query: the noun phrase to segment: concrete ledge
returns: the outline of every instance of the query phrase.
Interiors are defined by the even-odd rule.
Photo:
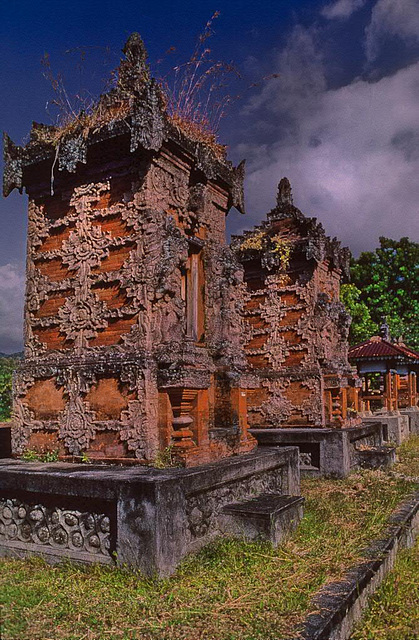
[[[220,514],[224,505],[270,493],[299,495],[300,483],[297,447],[265,449],[194,468],[160,470],[152,468],[28,462],[13,460],[0,460],[0,555],[41,555],[53,562],[69,557],[80,562],[116,563],[141,569],[145,574],[169,575],[187,553],[198,549],[223,532],[220,522]]]
[[[398,446],[409,436],[409,419],[407,415],[402,415],[399,411],[395,412],[382,412],[367,416],[363,418],[363,423],[366,427],[371,424],[376,423],[383,425],[384,433],[384,439],[393,443]]]
[[[343,580],[326,585],[312,601],[313,608],[319,610],[319,614],[310,614],[298,630],[298,635],[292,640],[342,640],[349,640],[356,622],[362,618],[363,611],[368,605],[368,600],[375,592],[384,578],[393,567],[399,549],[413,546],[414,542],[419,531],[419,491],[416,491],[408,500],[404,501],[390,519],[389,527],[384,538],[373,543],[365,552],[366,561],[348,571]]]
[[[408,417],[409,423],[409,430],[410,434],[419,435],[419,407],[411,407],[404,409],[400,409],[401,414]]]
[[[370,447],[366,449],[358,450],[357,454],[360,468],[376,469],[383,469],[391,467],[396,462],[396,448],[388,446],[381,446],[379,447]]]
[[[299,446],[300,456],[301,472],[310,475],[320,475],[336,477],[345,477],[351,470],[360,466],[357,454],[359,446],[381,446],[383,442],[383,433],[381,423],[375,422],[354,427],[339,429],[311,428],[263,429],[250,429],[251,434],[257,439],[260,446],[276,446],[280,447],[294,445]]]

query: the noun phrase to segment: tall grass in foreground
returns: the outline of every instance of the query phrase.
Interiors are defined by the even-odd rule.
[[[2,640],[82,640],[127,639],[152,640],[265,640],[289,637],[295,624],[301,621],[309,611],[311,597],[326,582],[341,578],[345,570],[359,559],[368,542],[382,533],[391,512],[412,489],[412,485],[379,471],[363,471],[343,480],[309,479],[302,482],[302,492],[306,499],[305,516],[297,531],[276,550],[264,543],[247,544],[239,540],[223,539],[208,546],[199,553],[188,557],[173,577],[163,580],[146,579],[138,573],[102,567],[83,567],[67,563],[53,568],[38,560],[0,560],[0,587],[3,616]]]

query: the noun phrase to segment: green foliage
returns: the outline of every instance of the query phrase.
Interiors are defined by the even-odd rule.
[[[0,421],[5,421],[10,419],[12,400],[12,380],[13,372],[16,368],[18,364],[18,359],[11,357],[0,357]]]
[[[27,449],[21,456],[21,459],[28,462],[32,461],[49,462],[54,462],[58,461],[59,452],[56,450],[47,451],[43,453],[38,452],[34,450]]]
[[[372,321],[370,311],[366,304],[361,299],[362,292],[353,284],[342,284],[340,294],[341,300],[352,317],[352,320],[349,337],[349,341],[351,345],[356,344],[368,339],[379,331],[377,324]]]
[[[351,270],[351,277],[353,285],[361,292],[358,301],[365,304],[369,311],[373,322],[379,326],[383,315],[387,317],[392,337],[397,338],[402,337],[405,343],[414,348],[419,348],[419,244],[411,241],[406,236],[397,241],[380,236],[380,246],[373,252],[363,252],[358,259],[352,261]],[[365,315],[361,313],[361,327],[365,325]],[[355,320],[353,332],[358,331],[357,320]]]
[[[172,444],[164,449],[159,451],[156,456],[151,466],[160,469],[168,468],[173,467],[177,467],[181,466],[179,462],[174,455],[173,448]]]

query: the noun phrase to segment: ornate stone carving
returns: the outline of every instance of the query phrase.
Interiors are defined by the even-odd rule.
[[[7,142],[10,163],[15,156],[17,172],[22,171],[30,197],[26,309],[25,314],[25,363],[29,375],[22,375],[16,389],[16,400],[25,400],[25,390],[38,381],[63,389],[67,404],[55,421],[44,419],[40,423],[46,431],[56,430],[66,452],[77,454],[89,448],[98,431],[104,434],[102,453],[114,451],[141,459],[152,460],[163,440],[158,431],[158,387],[163,395],[176,385],[193,394],[206,389],[213,405],[219,402],[214,379],[226,381],[225,398],[234,386],[234,404],[240,377],[245,368],[243,319],[241,313],[244,300],[242,269],[225,242],[225,215],[232,204],[243,210],[243,163],[235,170],[220,147],[216,153],[207,145],[187,137],[172,121],[166,110],[159,86],[151,79],[141,38],[134,34],[128,41],[115,88],[101,99],[94,117],[100,121],[82,134],[76,126],[70,133],[34,125],[30,142],[21,150]],[[248,450],[254,442],[240,437],[234,447],[220,436],[215,445],[208,436],[216,411],[211,405],[198,423],[207,461],[228,451]],[[27,396],[29,406],[18,405],[17,440],[23,440],[37,424],[30,409],[37,408],[37,391]],[[50,175],[61,172],[54,194],[50,194]],[[110,391],[103,410],[93,411],[106,391]],[[99,381],[90,398],[85,398],[95,378]],[[87,160],[89,167],[72,175]],[[125,144],[129,134],[132,154]],[[18,178],[8,186],[19,186]]]
[[[156,82],[152,79],[145,87],[142,93],[142,100],[134,102],[133,114],[131,120],[131,135],[130,152],[135,151],[140,144],[145,149],[157,151],[161,148],[165,135],[165,118],[162,109],[162,100],[160,90]]]
[[[65,549],[73,552],[75,556],[85,554],[109,557],[110,547],[111,521],[107,515],[84,511],[45,506],[41,504],[29,504],[18,499],[9,498],[0,500],[0,540],[4,546],[22,543],[35,545],[41,549]]]
[[[41,357],[46,351],[46,345],[40,341],[38,337],[33,333],[32,326],[31,314],[26,310],[24,320],[24,331],[25,341],[24,339],[25,346],[24,348],[25,358],[31,359]]]
[[[90,292],[87,293],[83,300],[78,290],[75,296],[68,298],[63,306],[59,309],[58,314],[60,321],[60,329],[66,336],[68,340],[73,340],[76,351],[79,352],[88,347],[88,340],[92,338],[96,337],[98,330],[106,327],[108,323],[105,316],[106,312],[106,305],[100,301],[97,295]]]
[[[284,392],[288,384],[280,380],[269,383],[265,382],[262,385],[269,388],[269,397],[265,402],[260,405],[260,411],[270,425],[277,428],[283,426],[283,423],[287,421],[295,408],[292,402],[285,397]]]
[[[78,396],[71,395],[66,407],[59,417],[59,436],[63,441],[69,452],[75,455],[79,455],[88,448],[90,441],[94,438],[95,430],[93,423],[95,415],[89,408],[89,404],[85,402]]]
[[[6,133],[3,134],[4,156],[5,165],[3,177],[3,194],[6,198],[16,187],[21,193],[23,186],[23,149],[20,147],[15,145]]]
[[[120,437],[122,441],[126,441],[128,449],[135,452],[136,458],[149,460],[154,458],[158,450],[158,446],[156,428],[158,412],[158,406],[157,389],[154,377],[150,372],[145,371],[141,377],[137,376],[137,400],[130,401],[128,404],[128,409],[121,412],[121,418]]]
[[[300,465],[303,466],[312,466],[312,454],[309,452],[301,452],[299,453],[299,457]]]
[[[87,145],[85,136],[81,134],[77,137],[70,137],[61,141],[59,146],[58,159],[58,167],[61,172],[64,169],[70,172],[75,172],[78,163],[86,164],[87,160]]]
[[[101,260],[109,255],[109,246],[112,241],[110,234],[102,232],[99,226],[92,226],[86,216],[77,222],[76,231],[71,232],[68,240],[64,242],[61,252],[61,256],[62,262],[68,266],[70,270],[84,270],[90,274],[90,270],[95,267],[100,265]]]
[[[95,428],[94,423],[95,417],[95,413],[91,411],[88,403],[83,401],[81,395],[81,388],[82,384],[80,376],[74,371],[70,371],[67,379],[66,394],[69,398],[65,408],[59,415],[59,436],[70,453],[77,455],[86,450],[95,434]]]
[[[170,203],[180,207],[185,206],[189,194],[187,181],[185,175],[181,173],[175,176],[167,170],[157,165],[153,164],[147,174],[146,184],[148,192],[148,198],[152,198],[154,206],[159,206],[166,205]]]
[[[28,246],[31,257],[35,248],[42,244],[43,240],[48,236],[50,229],[50,225],[44,213],[43,208],[31,200],[28,205]]]
[[[39,429],[40,430],[43,426],[41,421],[35,420],[33,412],[29,408],[20,398],[16,398],[13,405],[13,409],[12,420],[13,428],[11,432],[12,442],[12,449],[14,453],[21,454],[25,451],[32,431]]]

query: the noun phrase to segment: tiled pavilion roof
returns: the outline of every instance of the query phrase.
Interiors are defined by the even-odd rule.
[[[393,343],[379,336],[373,336],[372,338],[350,348],[348,354],[349,360],[354,361],[376,359],[395,359],[412,361],[419,364],[419,354],[402,343],[399,344]]]

